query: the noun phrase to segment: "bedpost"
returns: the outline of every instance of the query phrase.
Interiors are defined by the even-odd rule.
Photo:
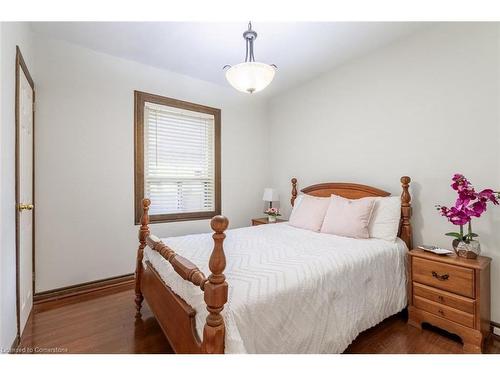
[[[214,231],[213,237],[214,241],[214,247],[209,262],[209,268],[211,273],[204,287],[204,299],[206,303],[209,314],[206,319],[203,333],[202,352],[209,354],[220,354],[224,353],[225,324],[221,314],[228,297],[228,285],[223,274],[226,264],[226,260],[223,248],[223,242],[226,236],[224,232],[227,228],[229,223],[227,218],[219,215],[212,218],[211,223],[211,227]]]
[[[144,249],[146,246],[146,239],[150,233],[148,225],[149,223],[149,217],[148,212],[151,201],[146,198],[142,200],[143,212],[141,219],[141,224],[138,237],[140,243],[137,252],[136,266],[135,277],[135,290],[136,318],[141,318],[141,310],[143,299],[141,288],[141,282],[143,270],[143,263],[142,265]]]
[[[292,184],[291,199],[290,201],[293,208],[294,204],[294,203],[297,196],[297,180],[296,178],[292,178],[291,181]]]
[[[409,250],[413,249],[412,229],[410,220],[412,213],[411,200],[411,196],[409,192],[409,185],[411,181],[411,178],[407,176],[403,176],[400,180],[402,185],[403,190],[401,196],[401,218],[400,233],[400,237],[406,244]]]

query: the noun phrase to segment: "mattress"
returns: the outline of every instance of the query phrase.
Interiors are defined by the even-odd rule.
[[[406,305],[406,262],[407,246],[398,238],[396,243],[378,239],[354,239],[314,232],[293,227],[285,223],[227,230],[224,243],[227,265],[224,272],[229,288],[228,300],[222,313],[226,323],[225,353],[342,353],[359,333],[377,324],[386,318],[402,310]],[[169,262],[156,252],[146,247],[145,256],[172,290],[196,310],[196,329],[200,338],[208,314],[201,290],[176,274]],[[161,239],[165,244],[197,265],[206,276],[210,274],[208,263],[213,246],[211,233]]]

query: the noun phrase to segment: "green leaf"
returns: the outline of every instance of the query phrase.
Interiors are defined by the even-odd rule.
[[[449,232],[444,235],[448,236],[457,237],[455,238],[460,239],[463,237],[459,234],[461,233],[455,232]]]
[[[469,236],[472,237],[479,237],[479,235],[475,233],[470,233]]]

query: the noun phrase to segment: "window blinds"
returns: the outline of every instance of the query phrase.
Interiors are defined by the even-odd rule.
[[[146,196],[151,199],[150,214],[155,215],[215,211],[215,178],[214,115],[202,113],[151,103],[145,103],[144,114],[144,140],[145,172],[144,179]]]

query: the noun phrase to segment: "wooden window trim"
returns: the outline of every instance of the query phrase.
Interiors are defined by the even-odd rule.
[[[187,110],[214,115],[214,149],[215,162],[214,166],[215,198],[215,210],[208,212],[197,212],[150,215],[150,222],[157,223],[209,219],[216,215],[221,215],[221,110],[206,106],[161,96],[134,90],[134,141],[135,145],[134,150],[135,167],[134,172],[135,202],[135,225],[140,224],[140,220],[142,213],[142,200],[144,197],[144,107],[146,102],[168,106]]]

